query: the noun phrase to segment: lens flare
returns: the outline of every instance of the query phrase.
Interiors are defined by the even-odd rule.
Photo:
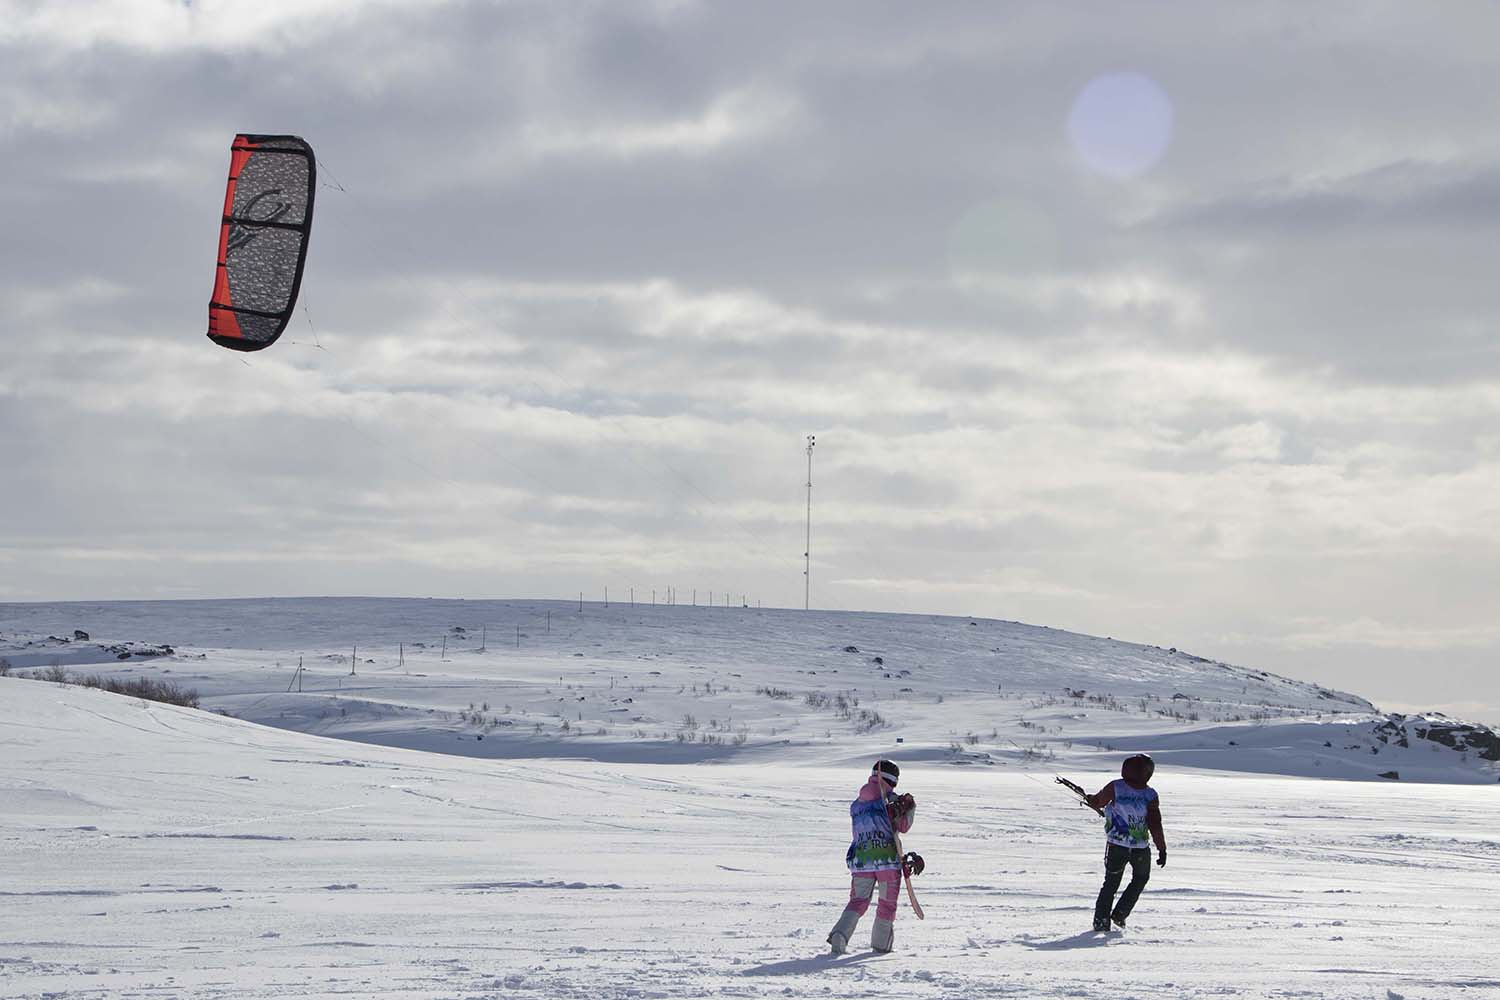
[[[1067,129],[1072,146],[1091,169],[1117,179],[1138,177],[1153,168],[1166,153],[1173,137],[1174,111],[1168,95],[1153,79],[1136,72],[1120,72],[1098,76],[1085,85],[1074,101],[1067,120]]]

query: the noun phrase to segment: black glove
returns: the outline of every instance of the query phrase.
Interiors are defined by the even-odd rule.
[[[893,823],[899,819],[913,814],[915,809],[915,801],[913,796],[908,793],[897,796],[887,804],[888,815]]]
[[[1158,852],[1157,863],[1158,867],[1165,867],[1167,862],[1166,859],[1166,848],[1159,848]]]
[[[921,856],[913,852],[907,852],[902,859],[903,871],[907,877],[921,874],[925,869],[925,863]]]

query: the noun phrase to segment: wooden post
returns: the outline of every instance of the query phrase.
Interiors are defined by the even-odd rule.
[[[482,639],[480,652],[486,651],[487,645],[487,625],[482,624]]]
[[[521,634],[519,624],[516,627],[516,647],[519,648],[520,646],[520,642]]]
[[[446,632],[442,638],[442,651],[440,655],[440,660],[445,661],[446,659]]]
[[[550,634],[550,609],[548,609],[546,613],[546,619],[547,623],[546,628],[548,634]]]
[[[398,665],[405,669],[404,654],[404,642],[398,643],[399,659]]]
[[[356,672],[355,667],[357,660],[357,646],[352,648],[351,661],[351,668],[350,675],[354,676]]]

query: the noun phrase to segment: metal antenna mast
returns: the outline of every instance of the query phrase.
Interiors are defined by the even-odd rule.
[[[805,563],[804,575],[805,579],[805,589],[804,610],[810,610],[810,545],[811,523],[812,475],[812,457],[815,444],[815,435],[808,435],[806,452],[807,456],[807,504],[806,539],[804,555]]]

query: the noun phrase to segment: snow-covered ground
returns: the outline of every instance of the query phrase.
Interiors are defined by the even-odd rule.
[[[893,997],[1500,997],[1491,945],[1500,929],[1493,898],[1500,862],[1494,763],[1415,735],[1433,720],[1385,721],[1359,698],[1165,650],[986,620],[724,609],[424,601],[270,601],[0,606],[0,656],[26,674],[51,668],[168,680],[199,689],[203,712],[32,679],[0,678],[0,995],[32,997],[224,996],[521,997],[889,996]],[[895,955],[827,958],[823,938],[844,903],[848,803],[875,755],[896,756],[920,811],[907,845],[930,863],[918,884],[929,918],[919,924],[902,904]],[[1125,749],[1154,752],[1171,851],[1124,934],[1086,934],[1103,851],[1098,822],[1051,782],[1059,770],[1094,788],[1113,774]]]

